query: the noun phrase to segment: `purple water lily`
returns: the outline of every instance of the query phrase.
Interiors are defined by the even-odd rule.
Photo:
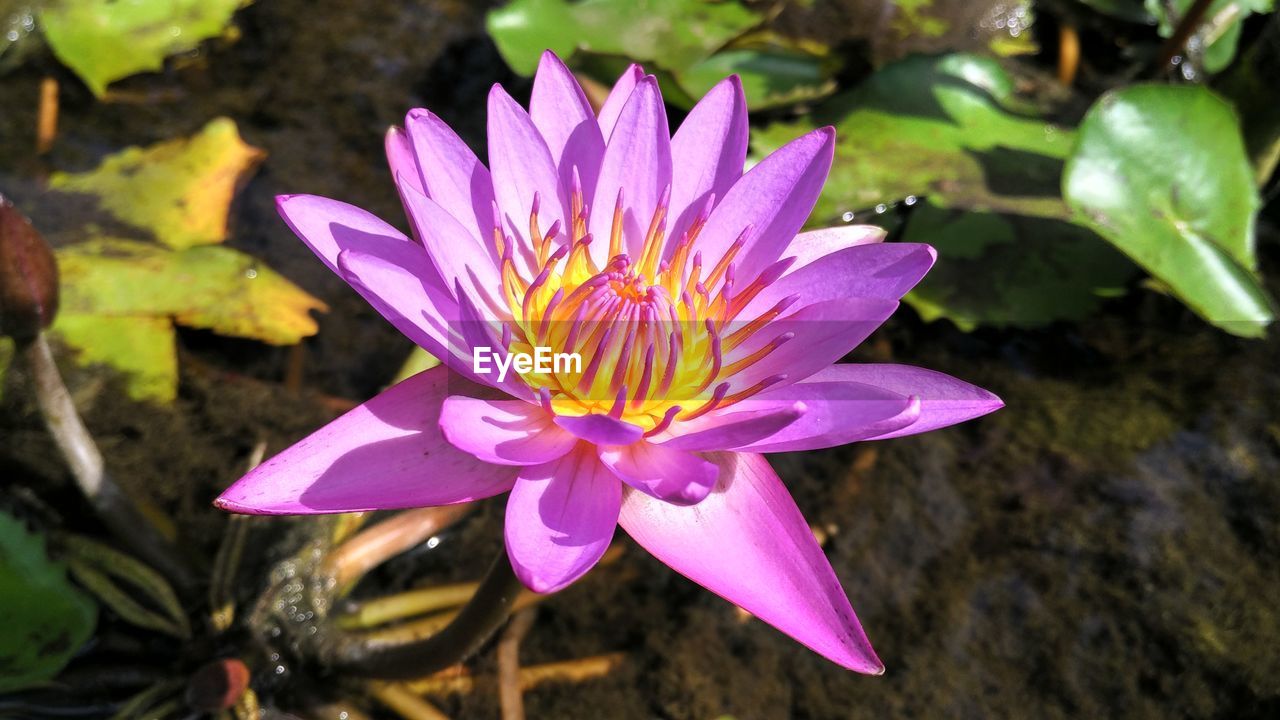
[[[282,196],[278,210],[301,239],[398,329],[444,363],[383,392],[252,471],[223,494],[216,504],[235,512],[281,514],[329,513],[461,503],[509,491],[505,526],[506,550],[519,580],[537,593],[564,589],[600,560],[620,524],[637,543],[676,570],[844,667],[871,674],[883,671],[830,565],[793,500],[761,453],[808,450],[928,431],[991,412],[1003,404],[991,393],[937,372],[908,366],[836,363],[882,323],[936,259],[928,245],[885,243],[877,227],[849,226],[801,233],[833,161],[834,130],[824,127],[792,141],[743,174],[749,130],[741,84],[732,76],[711,89],[672,137],[656,80],[634,65],[618,81],[597,116],[568,69],[549,52],[538,67],[528,113],[496,85],[488,100],[489,169],[437,116],[418,109],[387,136],[387,156],[415,234],[413,240],[356,206],[314,196]],[[566,354],[564,366],[540,363],[539,348]]]

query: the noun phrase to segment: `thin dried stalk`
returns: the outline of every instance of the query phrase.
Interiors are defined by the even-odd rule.
[[[622,665],[627,657],[622,653],[612,653],[573,660],[548,663],[524,667],[519,670],[519,687],[524,693],[543,684],[553,682],[581,682],[605,676]],[[414,693],[439,696],[474,692],[477,687],[490,686],[496,680],[491,676],[475,676],[459,666],[434,675],[404,683]]]
[[[216,555],[209,586],[209,603],[212,625],[215,632],[222,632],[230,628],[235,619],[235,602],[233,586],[243,557],[243,553],[253,517],[247,515],[231,514],[228,519],[228,524]],[[247,471],[251,471],[261,463],[267,448],[266,441],[260,441],[254,446],[247,464]]]
[[[106,473],[102,455],[84,424],[58,371],[46,339],[41,333],[21,351],[32,373],[36,398],[47,427],[68,464],[79,487],[98,515],[116,537],[125,543],[131,551],[164,573],[181,588],[189,588],[193,583],[192,575],[171,544],[139,510],[133,502]]]
[[[410,691],[402,684],[373,682],[369,684],[369,692],[375,699],[407,720],[450,720],[447,716],[428,702]]]
[[[459,607],[468,601],[474,594],[479,584],[475,582],[465,582],[418,589],[377,598],[356,604],[337,619],[338,626],[344,629],[367,629],[395,621],[425,615],[436,611]]]
[[[528,608],[515,614],[504,632],[497,649],[497,666],[499,697],[502,720],[525,720],[520,682],[519,647],[524,637],[530,630],[536,617],[536,609]]]

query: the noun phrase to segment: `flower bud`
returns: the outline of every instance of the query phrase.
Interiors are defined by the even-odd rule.
[[[190,677],[186,692],[186,701],[192,709],[205,712],[215,712],[233,708],[249,687],[250,673],[247,667],[241,660],[234,658],[214,660],[202,666]]]
[[[55,259],[50,247],[21,212],[6,199],[0,196],[0,335],[8,336],[20,342],[28,341],[52,322],[58,306],[58,274]]]

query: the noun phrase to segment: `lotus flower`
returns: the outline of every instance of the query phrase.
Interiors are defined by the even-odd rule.
[[[762,453],[808,450],[922,432],[992,412],[1002,404],[993,394],[937,372],[901,365],[836,363],[895,311],[899,300],[930,268],[936,256],[928,245],[885,243],[879,228],[850,226],[801,233],[833,161],[834,130],[826,127],[797,138],[743,173],[749,131],[742,87],[735,76],[715,85],[671,136],[657,80],[632,65],[618,81],[597,115],[563,62],[549,52],[541,59],[527,112],[496,84],[488,97],[488,169],[437,116],[419,108],[386,135],[388,160],[415,237],[349,204],[314,196],[281,196],[278,210],[297,235],[393,325],[444,363],[383,392],[262,465],[229,488],[216,503],[230,511],[266,514],[332,513],[461,503],[506,493],[505,547],[518,578],[535,592],[559,591],[587,572],[602,556],[620,525],[637,543],[674,569],[846,668],[870,674],[883,672],[841,586],[801,513]],[[580,367],[522,367],[513,360],[540,347],[580,355]],[[493,353],[488,373],[477,359],[484,350]]]

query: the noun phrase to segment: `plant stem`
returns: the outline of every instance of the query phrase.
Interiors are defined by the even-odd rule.
[[[1156,67],[1156,72],[1162,74],[1174,57],[1183,51],[1188,40],[1198,28],[1213,1],[1214,0],[1196,0],[1180,20],[1173,33],[1162,46]]]
[[[576,683],[606,676],[626,662],[626,657],[622,652],[522,667],[518,674],[520,690],[527,691],[549,682]],[[485,675],[477,676],[460,667],[455,671],[443,672],[424,678],[408,682],[404,685],[415,693],[437,696],[442,696],[474,692],[478,689],[490,687],[498,681],[494,677]]]
[[[337,618],[338,625],[344,629],[367,629],[397,620],[424,615],[432,612],[461,606],[473,596],[477,588],[477,583],[468,582],[422,588],[366,601],[360,603]]]
[[[339,594],[343,594],[369,571],[391,558],[414,547],[458,521],[473,508],[469,503],[446,506],[419,508],[402,512],[359,533],[345,542],[326,559],[325,568],[333,577]]]
[[[375,699],[407,720],[448,720],[447,716],[424,699],[412,693],[404,685],[376,682],[368,684],[370,693]]]
[[[523,587],[513,572],[505,551],[501,551],[471,599],[451,622],[439,632],[422,640],[406,643],[387,643],[345,633],[336,633],[323,650],[322,656],[338,674],[394,680],[421,677],[458,663],[474,654],[504,623]]]
[[[519,651],[520,643],[532,627],[536,614],[535,608],[527,608],[517,613],[509,624],[498,644],[497,653],[497,666],[499,697],[502,720],[525,720],[520,679]]]
[[[33,376],[36,398],[47,427],[67,463],[78,486],[108,529],[137,555],[169,577],[180,588],[188,589],[193,585],[193,579],[186,565],[169,542],[106,473],[102,455],[79,415],[59,372],[44,334],[40,333],[21,350]]]

